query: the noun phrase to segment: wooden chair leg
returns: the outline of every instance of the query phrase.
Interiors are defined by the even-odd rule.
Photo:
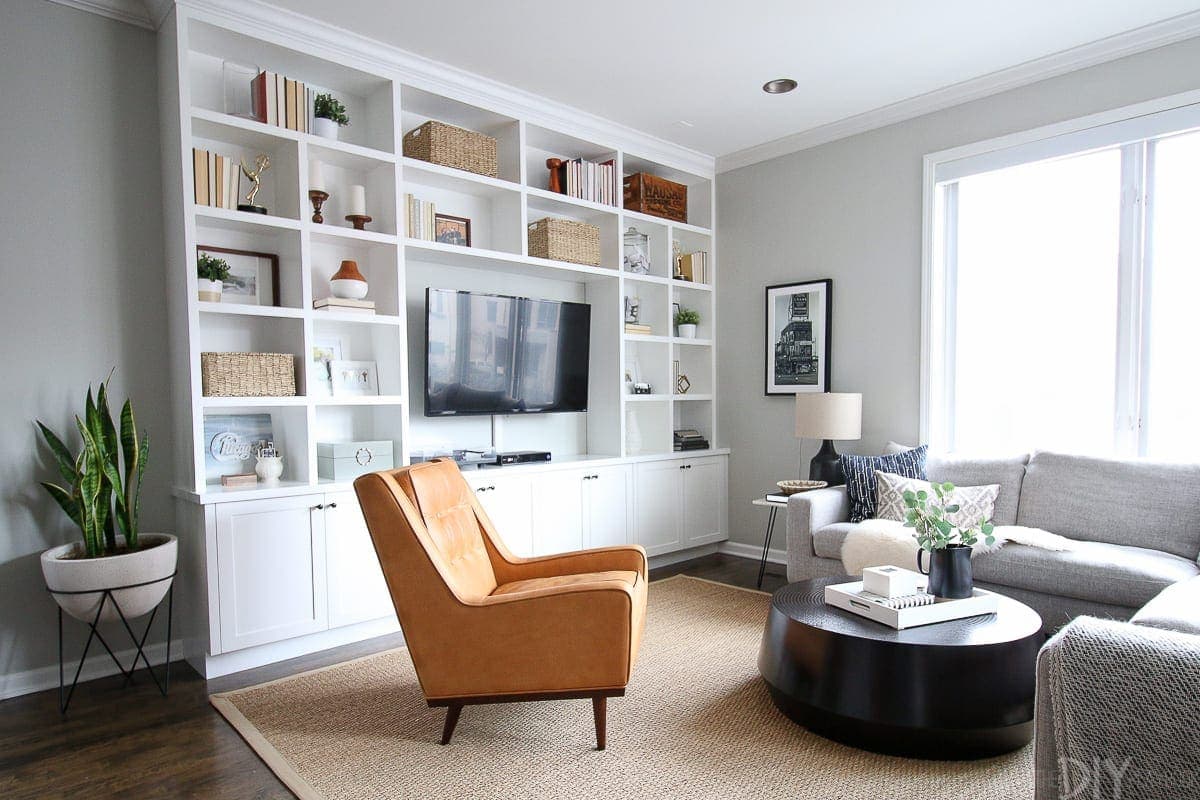
[[[597,749],[602,751],[606,749],[606,710],[607,698],[604,696],[597,696],[592,698],[593,711],[597,745]]]
[[[462,704],[453,704],[448,706],[446,715],[440,745],[447,745],[450,741],[460,716],[463,707]]]

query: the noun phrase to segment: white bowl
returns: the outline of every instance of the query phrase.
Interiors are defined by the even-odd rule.
[[[329,281],[332,294],[336,297],[347,299],[363,299],[366,295],[368,291],[368,284],[364,281],[349,279],[338,279]]]

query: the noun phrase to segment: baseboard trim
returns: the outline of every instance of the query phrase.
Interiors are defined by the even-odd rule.
[[[648,557],[649,566],[651,570],[698,558],[718,552],[719,544],[707,544],[685,550],[677,551]]]
[[[0,700],[57,688],[59,684],[58,665],[57,663],[24,671],[0,675]],[[119,671],[102,647],[94,643],[79,679],[81,683],[117,674]],[[164,663],[166,654],[166,643],[157,643],[146,647],[145,652],[151,663],[157,668]],[[171,646],[172,662],[182,661],[185,657],[184,644],[182,639],[173,641]],[[130,664],[133,660],[136,650],[131,648],[115,653],[122,664]],[[65,678],[69,681],[78,663],[76,657],[64,663]],[[145,669],[144,663],[139,660],[140,669]]]
[[[195,669],[208,680],[306,655],[400,631],[400,624],[393,614],[378,619],[330,629],[315,633],[217,655],[208,655],[189,660]]]
[[[762,547],[758,545],[748,544],[740,542],[726,541],[719,545],[718,552],[729,555],[757,560],[762,558]],[[786,550],[769,549],[767,559],[769,563],[786,565],[787,561]]]

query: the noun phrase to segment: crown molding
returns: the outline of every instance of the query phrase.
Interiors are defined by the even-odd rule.
[[[1100,64],[1195,37],[1200,35],[1200,12],[1191,12],[955,84],[866,112],[720,156],[716,159],[717,173],[725,172],[884,127],[975,100]]]
[[[156,28],[142,0],[50,0],[50,2],[88,12],[139,27],[152,30]]]
[[[174,0],[141,0],[146,10],[152,26],[155,30],[161,27],[171,10],[175,6]]]

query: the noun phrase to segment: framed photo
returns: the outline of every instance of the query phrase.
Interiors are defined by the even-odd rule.
[[[229,276],[224,280],[221,298],[222,303],[280,306],[279,271],[279,258],[277,254],[242,250],[209,245],[197,245],[197,253],[219,254],[230,267]]]
[[[642,378],[639,359],[635,356],[628,356],[626,362],[624,379],[630,390],[631,394],[633,390],[633,384],[642,383]]]
[[[219,483],[222,476],[253,472],[255,467],[255,454],[259,448],[274,440],[271,415],[266,413],[256,414],[209,414],[204,416],[204,436],[205,478],[207,483]]]
[[[765,289],[766,318],[765,339],[765,392],[767,396],[829,391],[831,370],[831,278],[807,282],[770,286]]]
[[[330,360],[329,366],[332,394],[336,397],[359,396],[371,396],[379,394],[376,361]]]
[[[339,337],[315,335],[312,354],[313,388],[313,394],[319,396],[333,396],[333,392],[330,374],[330,363],[336,360],[340,361],[344,358],[341,339]]]
[[[471,236],[470,219],[435,213],[435,238],[437,242],[467,247],[471,247]]]

